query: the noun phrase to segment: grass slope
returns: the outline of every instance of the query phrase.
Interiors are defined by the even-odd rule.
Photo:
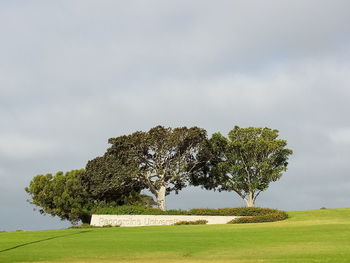
[[[177,262],[292,262],[350,262],[350,209],[328,209],[320,210],[290,212],[290,219],[280,222],[253,224],[231,225],[166,226],[154,227],[83,229],[54,230],[46,231],[0,233],[0,262],[72,262],[76,263],[87,262],[140,262],[164,262],[168,263]]]

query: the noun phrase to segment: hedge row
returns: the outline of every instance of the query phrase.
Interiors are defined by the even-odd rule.
[[[271,215],[276,215],[276,217],[283,217],[288,215],[286,213],[276,209],[263,208],[257,207],[246,207],[230,208],[208,209],[202,209],[180,210],[171,210],[163,211],[157,208],[142,207],[136,206],[118,206],[116,207],[112,207],[100,208],[92,212],[94,214],[122,215],[199,215],[222,216],[249,216],[253,217]]]
[[[194,221],[180,221],[175,223],[174,225],[195,225],[206,224],[209,222],[206,220],[198,220]]]
[[[249,216],[238,218],[228,222],[228,224],[234,224],[249,223],[253,223],[272,222],[284,220],[288,218],[288,214],[286,212],[282,211],[278,211],[278,212],[271,213],[264,215],[253,216]]]
[[[121,227],[118,225],[114,226],[110,225],[99,226],[95,226],[88,224],[82,224],[80,225],[73,225],[68,228],[73,229],[78,229],[93,228],[101,228],[116,227]]]

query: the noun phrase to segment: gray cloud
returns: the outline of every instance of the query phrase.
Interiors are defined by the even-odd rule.
[[[139,130],[146,130],[157,124],[172,126],[195,125],[206,128],[209,133],[220,131],[225,134],[235,125],[246,126],[267,126],[279,129],[295,153],[290,162],[290,168],[283,178],[262,195],[259,201],[260,205],[290,210],[311,208],[348,206],[349,199],[347,193],[349,188],[348,163],[350,135],[350,123],[346,116],[349,111],[350,83],[349,15],[350,2],[346,1],[215,1],[151,1],[58,1],[54,2],[40,1],[28,3],[9,1],[0,4],[0,31],[2,38],[0,45],[0,183],[0,206],[4,215],[0,219],[0,229],[40,229],[66,226],[55,219],[41,216],[28,205],[23,189],[34,175],[84,167],[87,160],[103,153],[107,147],[107,138]],[[193,187],[169,197],[169,206],[175,208],[234,206],[243,204],[234,194],[209,192]]]

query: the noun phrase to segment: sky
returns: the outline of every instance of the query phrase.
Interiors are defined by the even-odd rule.
[[[0,230],[11,231],[17,229],[36,230],[68,227],[69,223],[50,216],[40,215],[27,201],[28,197],[24,190],[34,175],[83,168],[87,161],[103,154],[108,146],[107,139],[140,130],[146,131],[157,125],[174,127],[185,126],[198,126],[206,129],[209,135],[218,131],[225,135],[236,125],[243,127],[254,126],[278,129],[294,153],[290,160],[288,170],[279,181],[271,184],[269,189],[260,195],[256,203],[260,206],[289,210],[350,207],[350,176],[349,172],[350,142],[350,24],[350,0],[218,0],[214,1],[204,0],[137,0],[129,1],[107,0],[76,0],[40,1],[0,0]],[[168,196],[168,207],[179,209],[202,207],[230,207],[245,205],[235,193],[206,191],[199,188],[189,187],[179,193]]]

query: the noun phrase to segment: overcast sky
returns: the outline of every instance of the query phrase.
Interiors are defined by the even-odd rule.
[[[235,126],[266,126],[280,130],[280,136],[288,141],[288,147],[294,150],[287,173],[260,196],[257,203],[261,206],[289,210],[316,209],[323,207],[349,207],[350,195],[350,26],[350,0],[332,0],[226,0],[173,0],[135,0],[129,1],[103,0],[31,1],[1,0],[0,6],[0,230],[61,228],[69,225],[49,216],[42,216],[27,203],[24,188],[36,174],[83,168],[88,160],[104,153],[108,146],[107,139],[139,130],[147,130],[158,124],[166,126],[197,126],[207,129],[209,134],[219,131],[225,134]],[[178,195],[169,195],[169,208],[220,207],[245,205],[234,193],[218,193],[189,187]]]

